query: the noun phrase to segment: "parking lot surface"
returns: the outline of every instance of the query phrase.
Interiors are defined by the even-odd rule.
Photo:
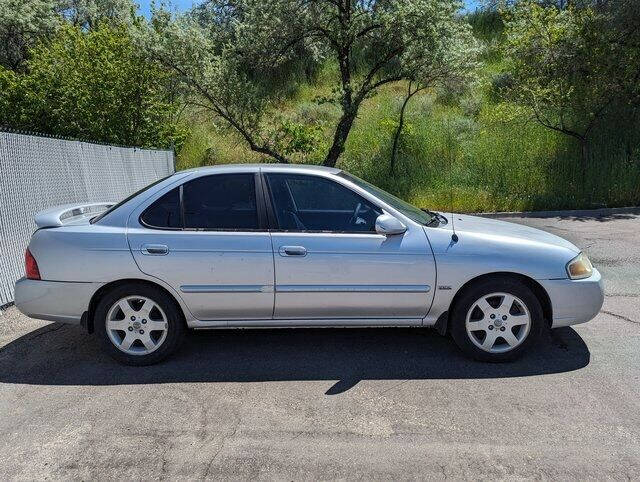
[[[606,298],[602,312],[590,323],[545,333],[539,345],[519,361],[508,364],[483,364],[464,359],[451,340],[424,329],[363,329],[211,331],[191,334],[177,355],[160,365],[142,368],[122,367],[101,353],[95,339],[77,327],[30,320],[11,307],[0,318],[0,479],[151,479],[168,478],[357,479],[462,478],[489,479],[552,478],[594,480],[640,478],[640,218],[639,211],[554,217],[511,217],[506,220],[534,226],[565,237],[584,249],[605,278]]]

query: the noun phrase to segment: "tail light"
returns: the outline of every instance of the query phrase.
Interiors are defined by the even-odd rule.
[[[41,278],[38,266],[36,261],[29,249],[27,247],[25,254],[25,262],[26,278],[34,280],[40,280]]]

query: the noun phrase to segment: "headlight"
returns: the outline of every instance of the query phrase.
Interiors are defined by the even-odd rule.
[[[581,253],[568,263],[566,267],[567,272],[570,279],[582,279],[587,278],[591,276],[593,270],[592,265],[587,256]]]

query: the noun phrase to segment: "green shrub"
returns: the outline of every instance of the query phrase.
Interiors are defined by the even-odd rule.
[[[31,50],[25,73],[15,73],[0,68],[0,123],[14,128],[103,142],[145,147],[168,147],[174,144],[179,148],[187,132],[175,120],[179,105],[173,100],[175,96],[171,90],[171,80],[166,72],[157,65],[144,59],[133,43],[128,30],[123,27],[111,27],[106,24],[89,32],[69,25],[62,26],[51,42],[41,43]]]
[[[464,115],[470,117],[474,117],[474,118],[478,116],[482,107],[483,101],[482,97],[476,94],[470,94],[466,95],[460,99],[460,107]]]
[[[299,122],[310,124],[315,124],[330,123],[339,117],[340,113],[339,109],[336,105],[329,103],[303,102],[297,107],[296,118]]]

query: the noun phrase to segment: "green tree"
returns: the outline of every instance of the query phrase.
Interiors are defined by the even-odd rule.
[[[157,11],[153,21],[153,29],[146,37],[146,48],[151,55],[173,69],[207,109],[238,131],[252,149],[282,162],[289,162],[269,134],[268,121],[281,93],[268,81],[285,64],[290,64],[302,50],[320,61],[327,60],[336,63],[338,72],[332,95],[325,100],[337,103],[342,110],[323,164],[330,166],[336,165],[363,100],[373,96],[385,84],[411,78],[417,65],[428,56],[449,24],[458,21],[458,13],[462,5],[459,0],[238,0],[212,0],[208,5],[207,22],[202,23],[202,10],[198,19],[189,14],[173,20],[167,12]]]
[[[0,65],[16,71],[22,67],[27,51],[39,40],[52,34],[59,24],[59,18],[55,9],[56,4],[55,0],[0,0]]]
[[[136,6],[133,0],[57,0],[57,10],[61,16],[75,26],[87,29],[93,29],[105,22],[111,25],[132,25],[135,16]]]
[[[533,1],[519,3],[508,15],[505,50],[513,80],[509,93],[516,101],[530,108],[534,120],[545,127],[576,139],[581,148],[581,168],[583,176],[586,171],[592,133],[600,121],[618,101],[624,98],[631,99],[637,90],[640,68],[637,37],[639,28],[637,13],[634,21],[626,19],[627,24],[612,22],[613,14],[609,5],[576,7],[570,6],[566,9],[544,8]],[[631,1],[627,4],[629,10],[638,11]]]
[[[391,154],[390,167],[391,173],[395,172],[399,143],[404,125],[405,111],[410,100],[418,93],[435,86],[446,86],[447,88],[461,90],[467,83],[471,81],[475,70],[478,66],[477,61],[479,50],[477,42],[473,36],[470,25],[460,19],[458,20],[447,15],[439,23],[439,35],[431,36],[429,45],[413,46],[424,50],[418,55],[411,55],[404,68],[404,75],[408,79],[407,90],[400,108],[399,121],[394,133]]]
[[[174,99],[170,87],[170,76],[162,67],[141,56],[125,27],[111,27],[106,24],[88,32],[69,25],[63,26],[51,42],[39,44],[31,50],[24,74],[0,68],[0,124],[15,128],[118,144],[154,147],[167,147],[174,141],[180,141],[180,131],[176,122],[179,105]]]
[[[45,41],[51,38],[63,23],[70,23],[75,26],[88,30],[97,27],[101,22],[106,22],[112,25],[122,25],[131,26],[134,21],[136,4],[131,0],[0,0],[0,65],[13,70],[23,69],[28,50],[40,41]]]

